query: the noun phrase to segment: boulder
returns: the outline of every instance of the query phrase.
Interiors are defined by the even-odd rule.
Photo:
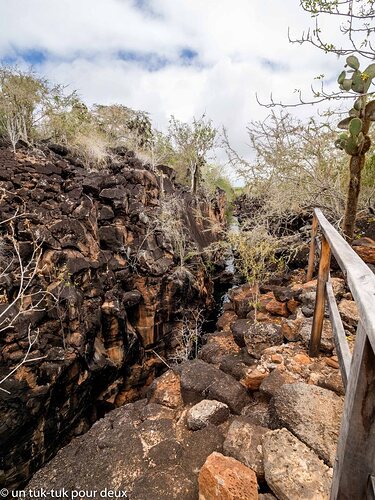
[[[251,404],[243,408],[241,415],[245,417],[247,422],[263,427],[272,428],[272,423],[269,406],[269,401],[259,393],[254,396],[254,399]]]
[[[296,313],[297,310],[300,305],[300,302],[297,300],[293,298],[289,300],[288,299],[287,306],[288,310],[293,314]]]
[[[249,319],[238,319],[232,323],[230,327],[235,341],[240,347],[244,347],[245,345],[245,336],[248,332],[250,327],[254,322],[253,320]]]
[[[269,347],[283,344],[283,337],[280,326],[275,324],[262,322],[262,323],[257,322],[249,326],[244,338],[248,353],[255,358],[260,358],[264,350]]]
[[[300,338],[300,331],[302,324],[304,320],[303,316],[297,314],[297,318],[293,319],[284,318],[281,324],[281,332],[283,336],[287,341],[292,342],[298,341]]]
[[[148,462],[145,456],[149,447],[144,445],[138,426],[142,422],[140,413],[144,407],[144,402],[137,403],[128,405],[113,411],[104,418],[95,423],[87,433],[74,439],[65,447],[45,466],[36,473],[28,485],[28,489],[33,490],[44,488],[49,489],[64,489],[98,490],[111,489],[132,491],[134,485],[148,469]],[[162,419],[157,421],[158,425],[156,442],[174,438],[173,421],[169,419]],[[151,432],[146,432],[149,437]]]
[[[185,404],[196,403],[204,399],[213,399],[227,404],[232,412],[239,414],[244,406],[250,403],[250,397],[243,386],[231,376],[225,373],[211,365],[201,360],[193,360],[183,364],[181,368],[181,384],[182,396]]]
[[[356,304],[353,300],[342,299],[338,305],[339,312],[342,318],[343,322],[352,327],[356,327],[358,323],[359,319],[359,313],[358,308]]]
[[[252,470],[233,458],[224,456],[219,453],[212,453],[207,459],[199,473],[199,500],[258,500],[258,488],[256,476]]]
[[[173,499],[184,500],[190,500],[196,496],[196,491],[195,482],[191,476],[187,473],[178,464],[171,467],[161,469],[157,468],[156,470],[151,469],[139,479],[132,490],[131,497],[126,497],[135,500],[144,500],[151,497],[160,500],[169,500]]]
[[[285,302],[281,302],[275,299],[268,302],[265,306],[266,311],[267,311],[273,315],[287,317],[291,314]]]
[[[207,343],[203,345],[199,353],[198,352],[198,357],[204,361],[217,365],[219,365],[224,357],[233,354],[238,354],[241,350],[239,346],[234,342],[233,336],[230,332],[223,330],[225,331],[218,332],[208,335],[207,339]]]
[[[194,430],[198,430],[203,428],[210,424],[217,425],[221,424],[229,417],[230,413],[228,406],[222,402],[211,400],[203,400],[190,408],[187,414],[187,424],[189,429]]]
[[[265,368],[261,367],[249,368],[241,380],[240,383],[250,390],[258,390],[261,384],[266,377],[268,377],[269,373]]]
[[[345,390],[342,379],[340,371],[337,369],[331,371],[328,373],[320,373],[317,380],[316,385],[330,390],[334,392],[340,396],[345,396]]]
[[[209,425],[199,430],[190,433],[183,439],[182,444],[183,450],[181,459],[178,463],[195,478],[197,473],[203,465],[207,458],[207,456],[214,452],[222,452],[224,439],[223,433],[219,427],[209,424]]]
[[[287,372],[279,369],[275,369],[263,380],[259,388],[261,392],[270,398],[274,396],[280,388],[285,384],[290,384],[295,382],[295,379]]]
[[[236,314],[240,318],[246,318],[247,314],[252,310],[254,306],[253,306],[256,295],[256,288],[249,285],[244,285],[234,289],[228,294],[233,305],[233,308]]]
[[[318,457],[315,453],[286,429],[281,429],[268,432],[263,439],[264,469],[267,483],[277,498],[281,500],[328,500],[330,495],[330,491],[332,472]]]
[[[169,370],[158,378],[154,380],[149,389],[148,394],[148,399],[150,403],[156,403],[174,409],[181,407],[183,404],[181,393],[180,378],[178,374],[171,370]]]
[[[355,251],[366,263],[374,265],[375,263],[375,242],[372,238],[365,237],[354,241],[352,245]]]
[[[268,430],[266,428],[250,423],[243,418],[239,417],[234,420],[230,426],[224,442],[223,448],[225,455],[231,456],[252,469],[256,474],[258,481],[264,481],[263,451],[262,450],[262,439]]]
[[[239,380],[245,376],[248,370],[249,366],[254,363],[254,359],[249,356],[247,352],[242,353],[230,354],[222,357],[220,364],[220,370],[231,375],[238,380]]]
[[[335,346],[334,343],[332,328],[330,321],[328,319],[324,319],[323,323],[323,327],[320,346],[320,349],[324,352],[331,354]],[[309,346],[313,321],[313,317],[309,318],[305,318],[300,329],[299,334],[302,339],[307,347]]]
[[[331,281],[334,294],[337,298],[341,298],[345,293],[346,289],[346,284],[344,279],[336,277],[331,277]]]
[[[272,290],[277,301],[282,302],[287,302],[292,299],[293,299],[293,292],[289,287],[283,286],[279,286],[275,285],[272,289]]]
[[[302,441],[315,451],[319,457],[331,466],[334,463],[343,407],[343,399],[331,391],[320,387],[300,382],[292,384],[285,384],[277,391],[271,402],[272,409],[276,416],[280,425],[286,427]]]
[[[219,318],[216,324],[218,330],[220,331],[222,330],[227,331],[230,329],[232,322],[233,322],[237,319],[237,315],[236,314],[233,310],[227,310],[223,312],[223,313]]]

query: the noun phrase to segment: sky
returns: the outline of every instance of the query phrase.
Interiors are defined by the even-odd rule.
[[[251,157],[245,126],[252,120],[264,119],[269,111],[256,103],[256,92],[262,101],[268,102],[270,94],[286,103],[296,101],[295,89],[301,89],[308,97],[311,84],[317,75],[324,74],[329,85],[333,85],[344,63],[333,55],[328,55],[308,45],[289,44],[287,27],[296,36],[311,25],[311,17],[300,8],[298,0],[0,0],[0,61],[7,64],[16,64],[20,67],[33,66],[34,71],[56,83],[62,83],[77,91],[86,103],[121,103],[129,107],[149,112],[156,128],[165,131],[171,114],[184,122],[206,113],[219,128],[226,126],[233,146],[245,157]],[[292,109],[299,116],[306,116],[314,112],[311,107]],[[329,36],[338,31],[337,25],[330,21],[326,28]]]

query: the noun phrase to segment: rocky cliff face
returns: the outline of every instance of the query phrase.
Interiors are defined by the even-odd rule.
[[[179,264],[171,235],[167,234],[159,222],[164,198],[177,198],[176,212],[168,217],[182,218],[187,244],[200,248],[215,240],[217,228],[224,220],[224,200],[219,193],[215,200],[193,199],[188,191],[174,183],[170,170],[165,166],[156,174],[126,150],[117,150],[112,162],[100,172],[87,172],[64,148],[45,146],[35,153],[20,148],[15,155],[6,148],[0,148],[0,221],[11,220],[0,225],[4,274],[0,273],[0,312],[9,319],[1,325],[0,381],[7,376],[14,367],[23,360],[29,346],[29,333],[35,342],[25,363],[1,385],[0,400],[0,483],[12,488],[22,484],[72,436],[83,432],[107,409],[135,400],[161,370],[162,362],[155,352],[167,359],[180,340],[181,326],[187,312],[199,308],[209,308],[212,302],[211,282],[199,260],[192,258],[184,267]],[[9,309],[23,283],[17,252],[24,266],[32,262],[26,273],[34,277],[22,300],[23,313],[17,316],[20,302]]]

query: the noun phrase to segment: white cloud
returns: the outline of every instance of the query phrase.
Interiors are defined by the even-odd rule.
[[[68,84],[77,89],[87,102],[120,102],[132,107],[149,111],[156,125],[164,129],[171,113],[183,121],[206,112],[218,126],[226,125],[234,144],[244,154],[251,154],[246,145],[246,124],[251,120],[264,118],[268,111],[256,104],[255,91],[266,101],[272,91],[275,98],[288,102],[295,100],[294,89],[308,89],[315,76],[323,72],[331,80],[340,70],[342,62],[311,47],[288,44],[287,31],[289,25],[297,35],[310,23],[309,16],[300,9],[298,0],[273,1],[269,0],[144,0],[142,9],[136,7],[138,0],[0,0],[0,58],[15,57],[22,62],[33,51],[37,62],[39,51],[46,57],[35,66],[38,71],[54,81]],[[143,58],[152,53],[167,63],[150,72],[145,63],[136,59],[140,53]],[[181,60],[182,49],[194,50],[198,55],[194,61]],[[339,32],[331,20],[328,33]],[[305,115],[312,111],[299,108],[295,112]]]

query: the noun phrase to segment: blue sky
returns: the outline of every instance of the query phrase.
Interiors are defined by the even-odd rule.
[[[172,113],[183,121],[205,113],[219,126],[226,126],[235,147],[245,155],[251,154],[247,145],[246,125],[249,121],[264,118],[268,112],[256,103],[255,92],[266,101],[271,93],[286,102],[293,102],[295,89],[306,89],[307,95],[313,78],[322,73],[333,83],[343,63],[332,56],[327,56],[312,47],[288,44],[287,27],[297,34],[312,24],[309,16],[300,9],[298,0],[34,0],[0,0],[0,59],[7,64],[32,65],[37,72],[55,82],[66,84],[77,90],[87,103],[121,103],[134,108],[149,111],[156,126],[164,130]],[[296,114],[305,115],[312,113],[311,109],[296,109]],[[327,26],[330,33],[337,31],[337,26]]]

